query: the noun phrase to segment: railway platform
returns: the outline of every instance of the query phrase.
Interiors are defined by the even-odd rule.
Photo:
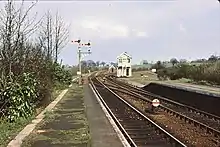
[[[112,126],[105,115],[101,108],[101,107],[96,99],[94,94],[90,88],[88,84],[86,84],[85,86],[84,84],[85,98],[85,103],[86,107],[87,117],[89,123],[91,136],[92,136],[92,146],[97,147],[123,147],[123,146],[117,135]]]
[[[186,90],[191,91],[193,91],[199,93],[210,95],[217,96],[219,97],[220,95],[220,87],[214,87],[203,85],[198,85],[187,83],[174,83],[169,82],[165,83],[161,83],[161,84],[166,85],[171,87],[175,87]]]
[[[56,106],[49,111],[45,111],[45,117],[39,122],[34,129],[32,123],[28,125],[33,128],[26,127],[25,134],[26,134],[24,138],[24,131],[18,134],[14,141],[7,146],[10,147],[28,147],[26,146],[40,147],[44,146],[51,147],[65,147],[78,146],[85,147],[89,146],[98,147],[123,147],[123,144],[103,111],[94,94],[91,88],[90,88],[87,80],[86,79],[83,86],[79,86],[76,83],[69,87],[68,91],[64,95],[57,103]]]
[[[214,87],[202,85],[199,85],[187,83],[178,83],[170,81],[155,81],[152,83],[156,83],[170,87],[181,89],[188,91],[190,91],[198,93],[205,94],[207,95],[220,97],[220,87]],[[125,79],[121,80],[124,81],[138,87],[142,87],[146,86],[146,85],[139,83],[135,81],[133,81],[129,79]]]

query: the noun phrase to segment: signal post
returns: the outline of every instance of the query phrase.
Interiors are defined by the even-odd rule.
[[[91,54],[91,50],[90,49],[91,49],[91,45],[90,41],[87,43],[83,43],[85,44],[81,43],[81,39],[79,39],[75,41],[71,41],[74,43],[78,43],[77,51],[78,55],[78,60],[79,64],[78,62],[79,67],[79,71],[77,71],[77,75],[79,75],[79,85],[82,85],[82,66],[81,68],[82,55],[89,54]],[[87,47],[88,49],[87,51],[82,51],[82,47]]]

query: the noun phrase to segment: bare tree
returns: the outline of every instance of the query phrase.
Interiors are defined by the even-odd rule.
[[[37,13],[31,20],[28,16],[28,15],[31,10],[36,4],[37,3],[32,3],[25,11],[24,5],[24,1],[22,1],[20,7],[15,7],[13,0],[8,0],[4,8],[0,10],[0,42],[2,45],[0,49],[0,57],[2,60],[4,67],[1,69],[3,70],[7,73],[11,73],[12,71],[12,67],[15,62],[19,62],[23,60],[24,50],[23,45],[26,39],[31,35],[32,35],[38,26],[38,22],[35,22],[36,17]]]
[[[59,54],[61,49],[67,44],[69,36],[69,33],[67,25],[65,25],[65,22],[64,22],[62,17],[59,16],[58,12],[56,13],[55,24],[55,40],[54,44],[55,43],[54,47],[55,53],[55,61],[56,63],[58,58],[58,54]]]
[[[52,58],[56,60],[54,61],[57,62],[58,56],[60,52],[60,51],[66,44],[68,40],[69,34],[69,33],[68,29],[63,20],[62,17],[59,16],[58,11],[56,14],[54,19],[50,11],[48,11],[42,25],[41,31],[39,39],[41,44],[47,52],[48,58]]]
[[[45,54],[47,54],[47,59],[53,58],[52,57],[52,53],[53,37],[52,39],[53,35],[52,25],[53,27],[53,25],[51,12],[49,10],[45,15],[44,20],[41,24],[40,32],[39,37],[39,42],[43,49]]]

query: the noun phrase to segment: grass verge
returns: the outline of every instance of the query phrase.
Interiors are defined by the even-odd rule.
[[[30,123],[33,118],[33,117],[26,119],[22,119],[22,118],[16,121],[17,122],[10,123],[4,120],[0,120],[0,147],[6,147],[7,145],[10,141],[11,140],[22,130],[24,126],[25,126],[29,123]]]
[[[28,124],[46,107],[40,107],[36,109],[36,113],[33,116],[26,119],[25,118],[21,118],[16,121],[11,123],[4,120],[0,120],[0,147],[6,147],[11,140]],[[61,93],[64,88],[69,87],[67,86],[63,86],[53,91],[52,96],[51,102],[52,101]]]
[[[160,80],[158,79],[156,74],[151,72],[152,71],[136,71],[138,72],[133,72],[131,77],[127,78],[124,78],[124,80],[127,80],[137,82],[141,84],[149,84],[150,82],[154,82]]]

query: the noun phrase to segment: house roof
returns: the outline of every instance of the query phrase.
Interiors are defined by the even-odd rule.
[[[115,66],[113,65],[112,64],[109,68],[109,69],[114,68],[115,70]]]
[[[124,52],[122,53],[118,56],[117,55],[117,59],[122,56],[126,56],[131,59],[133,58],[126,52]]]

